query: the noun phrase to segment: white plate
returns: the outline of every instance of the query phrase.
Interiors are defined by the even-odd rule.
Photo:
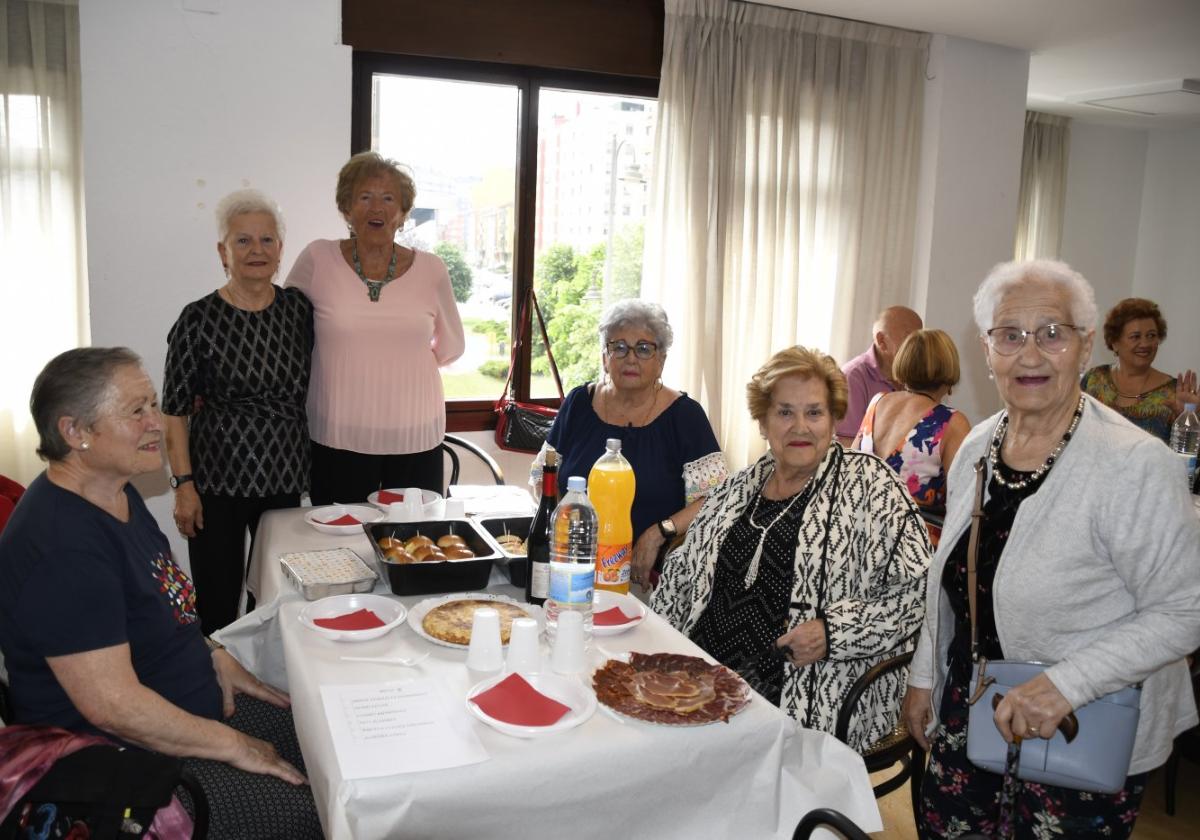
[[[358,535],[363,533],[362,524],[367,524],[382,520],[383,514],[376,508],[364,505],[334,505],[311,509],[305,516],[305,521],[320,532],[336,535]],[[329,524],[330,521],[335,520],[346,514],[350,515],[358,519],[360,524],[342,525]]]
[[[571,729],[583,723],[593,715],[597,706],[597,701],[593,692],[576,680],[552,673],[539,674],[522,674],[523,678],[540,693],[570,707],[570,711],[553,724],[546,726],[527,726],[508,723],[489,716],[472,701],[473,697],[499,683],[510,675],[504,674],[487,679],[468,690],[465,702],[469,712],[486,724],[503,733],[516,737],[531,738]]]
[[[441,518],[433,516],[437,511],[436,503],[442,499],[441,495],[433,491],[422,489],[423,516],[430,518]],[[379,502],[379,491],[371,493],[367,498],[368,502],[386,513],[388,509],[388,503]],[[386,492],[402,495],[406,492],[406,488],[385,488]]]
[[[320,635],[335,641],[365,641],[383,636],[405,620],[408,611],[400,602],[387,597],[368,593],[331,596],[309,603],[297,615],[303,625]],[[384,622],[384,626],[362,630],[338,630],[315,625],[315,619],[331,618],[355,612],[361,609],[370,609]]]
[[[644,620],[647,612],[646,606],[633,595],[614,592],[597,588],[594,592],[593,613],[604,611],[614,606],[618,606],[625,615],[634,617],[628,623],[620,625],[602,626],[593,624],[593,634],[597,636],[607,636],[620,634],[640,625]],[[556,627],[556,622],[547,620],[547,626]]]
[[[423,628],[423,620],[430,610],[447,602],[458,600],[498,601],[518,606],[537,621],[540,634],[545,628],[545,621],[543,611],[534,605],[518,601],[505,595],[477,591],[452,594],[425,599],[412,607],[408,615],[408,624],[415,633],[433,644],[465,651],[468,645],[454,643],[433,637]]]

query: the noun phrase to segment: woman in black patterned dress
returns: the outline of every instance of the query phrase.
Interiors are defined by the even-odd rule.
[[[312,306],[302,292],[273,284],[281,258],[284,224],[277,204],[255,190],[242,190],[225,197],[216,209],[220,238],[217,247],[228,281],[223,287],[186,306],[170,332],[162,401],[175,500],[174,521],[189,543],[189,559],[204,633],[211,634],[236,619],[245,572],[245,534],[253,536],[263,510],[297,506],[308,481],[310,459],[306,403],[313,335]]]
[[[833,732],[841,702],[854,681],[875,664],[908,649],[921,620],[921,600],[931,552],[926,529],[914,503],[896,474],[874,455],[845,450],[834,439],[835,423],[846,412],[847,392],[845,378],[833,358],[801,346],[777,352],[754,376],[747,389],[750,412],[768,443],[769,453],[710,492],[681,547],[666,557],[661,584],[653,593],[650,605],[712,656],[740,674],[756,690],[806,727]],[[897,718],[904,674],[887,674],[869,689],[849,727],[848,743],[860,751],[890,731]]]

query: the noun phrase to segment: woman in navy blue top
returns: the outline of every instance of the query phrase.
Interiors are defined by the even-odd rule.
[[[571,475],[587,476],[596,460],[605,452],[605,440],[616,437],[622,441],[621,452],[635,470],[636,490],[631,516],[635,538],[631,581],[647,586],[660,548],[674,533],[683,533],[694,518],[708,492],[726,478],[728,469],[704,409],[686,394],[664,386],[660,376],[674,335],[661,306],[632,298],[616,303],[605,312],[600,323],[603,374],[600,382],[577,387],[567,395],[546,441],[559,452],[560,486]],[[533,484],[540,489],[541,453],[534,464]]]
[[[0,649],[8,670],[15,722],[100,734],[130,745],[185,758],[210,796],[213,836],[228,836],[226,828],[245,824],[266,807],[286,807],[289,828],[277,836],[320,837],[320,828],[311,794],[304,784],[287,695],[259,681],[201,630],[192,582],[172,559],[170,545],[129,479],[162,470],[163,423],[154,387],[135,354],[124,348],[81,348],[58,355],[38,376],[30,402],[47,470],[31,483],[0,537]]]

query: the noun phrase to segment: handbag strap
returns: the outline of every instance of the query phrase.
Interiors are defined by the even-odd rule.
[[[970,623],[971,662],[976,661],[978,644],[977,615],[977,559],[980,524],[983,517],[983,509],[984,477],[986,473],[986,457],[981,457],[974,467],[976,477],[975,500],[972,513],[967,557],[968,599]]]
[[[522,304],[519,314],[519,321],[517,337],[512,346],[508,373],[501,397],[501,401],[511,394],[510,389],[519,350],[526,340],[527,326],[530,322],[527,318],[530,304],[537,315],[540,331],[544,342],[551,371],[561,400],[565,397],[558,369],[552,353],[551,346],[543,316],[537,301],[535,293],[531,285]]]

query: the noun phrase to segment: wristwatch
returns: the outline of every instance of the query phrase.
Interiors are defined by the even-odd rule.
[[[666,518],[658,523],[658,529],[665,540],[672,540],[677,534],[677,529],[674,523],[670,518]]]
[[[171,475],[169,481],[170,486],[174,489],[176,489],[183,484],[193,481],[193,476],[191,474],[178,475],[180,476]]]

